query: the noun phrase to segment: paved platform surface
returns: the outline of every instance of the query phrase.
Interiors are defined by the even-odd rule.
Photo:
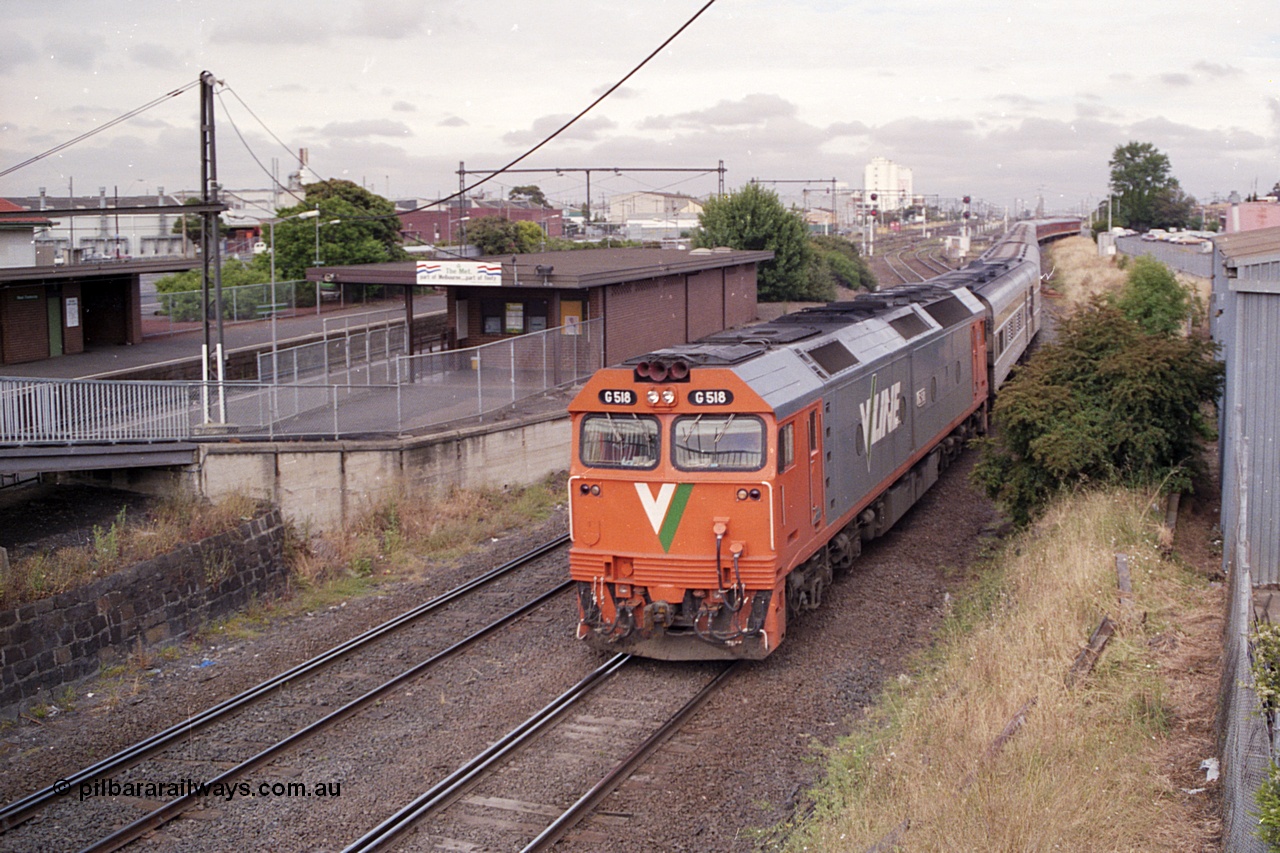
[[[196,328],[189,331],[145,337],[141,344],[99,347],[82,352],[39,361],[0,366],[0,376],[11,377],[61,379],[111,378],[115,373],[163,363],[200,358],[204,337],[203,328]],[[403,301],[389,300],[384,302],[340,308],[325,306],[321,315],[312,312],[294,317],[279,317],[276,322],[277,346],[284,346],[291,340],[313,336],[323,331],[325,320],[340,317],[351,319],[370,312],[399,308],[403,311]],[[224,325],[223,334],[224,345],[228,353],[242,349],[258,349],[272,341],[272,323],[268,320]],[[414,316],[444,311],[446,298],[441,295],[415,296]],[[216,342],[216,327],[211,327],[211,341]]]

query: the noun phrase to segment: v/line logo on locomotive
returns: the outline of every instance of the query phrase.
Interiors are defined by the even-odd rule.
[[[669,551],[694,484],[662,483],[655,497],[647,483],[635,482],[635,487],[644,511],[665,552]]]
[[[901,396],[901,382],[896,382],[890,387],[876,392],[876,379],[873,375],[871,394],[865,402],[859,404],[861,421],[864,426],[864,435],[865,449],[869,459],[872,446],[902,425]]]

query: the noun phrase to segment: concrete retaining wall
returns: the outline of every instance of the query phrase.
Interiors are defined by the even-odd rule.
[[[34,703],[50,699],[58,687],[95,673],[102,665],[121,658],[139,647],[187,637],[208,621],[242,608],[254,599],[282,588],[287,573],[283,558],[284,523],[279,509],[271,509],[233,530],[145,562],[72,591],[0,611],[0,714],[15,714]]]
[[[554,412],[523,417],[508,423],[486,424],[423,437],[401,440],[201,444],[198,476],[198,490],[212,501],[236,492],[279,506],[287,519],[302,528],[317,531],[339,528],[353,521],[387,495],[401,495],[426,499],[445,496],[453,488],[498,488],[531,484],[567,467],[571,450],[570,422],[564,409]]]

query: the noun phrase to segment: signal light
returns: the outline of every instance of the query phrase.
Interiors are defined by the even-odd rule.
[[[870,215],[874,217],[879,215],[878,214],[878,209],[874,208],[870,211]]]
[[[874,192],[870,194],[870,200],[874,202],[878,199],[878,194]]]
[[[969,204],[971,200],[969,195],[965,195],[962,200],[965,205]]]

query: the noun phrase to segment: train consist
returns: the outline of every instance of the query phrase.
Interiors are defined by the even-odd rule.
[[[819,605],[834,577],[854,563],[864,543],[885,533],[937,479],[970,437],[986,430],[989,400],[1041,327],[1039,242],[1079,230],[1078,220],[1018,224],[977,261],[922,284],[903,286],[789,314],[772,322],[718,333],[698,342],[664,349],[597,372],[570,404],[574,434],[570,478],[571,576],[577,583],[580,637],[598,648],[664,659],[766,658],[783,641],[789,619]]]

